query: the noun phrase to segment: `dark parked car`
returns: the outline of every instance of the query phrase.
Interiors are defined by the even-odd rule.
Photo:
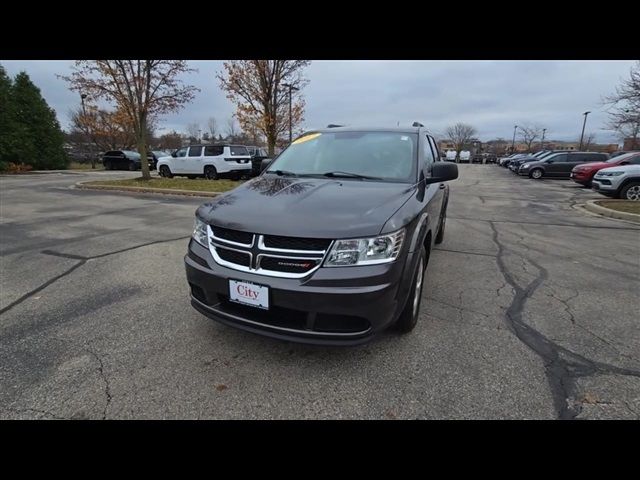
[[[163,157],[170,156],[171,156],[171,152],[163,151],[159,150],[155,150],[148,153],[147,157],[149,161],[149,168],[152,169],[157,169],[157,165],[158,159]]]
[[[380,129],[337,127],[308,132],[294,141],[272,162],[264,162],[264,171],[257,177],[199,207],[196,212],[195,227],[185,260],[192,305],[206,316],[237,328],[277,338],[307,343],[352,345],[368,341],[375,334],[392,325],[405,332],[412,330],[418,321],[425,271],[433,245],[443,242],[449,191],[446,181],[458,178],[457,165],[441,161],[435,141],[423,127]]]
[[[141,156],[138,152],[126,150],[115,150],[113,151],[109,151],[104,154],[102,160],[103,165],[106,170],[114,170],[121,169],[132,170],[132,171],[141,169]]]
[[[595,152],[559,152],[547,156],[537,161],[525,163],[519,167],[518,173],[535,179],[539,179],[544,177],[559,178],[570,178],[571,171],[578,164],[593,162],[604,162],[609,158],[608,154]]]
[[[263,160],[270,158],[267,152],[264,148],[255,146],[248,146],[247,148],[251,156],[252,170],[252,176],[257,176],[261,171],[261,165]]]

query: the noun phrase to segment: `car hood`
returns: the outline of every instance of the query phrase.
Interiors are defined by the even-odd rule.
[[[621,166],[615,166],[602,169],[598,171],[596,175],[599,175],[603,173],[614,171],[620,171],[624,173],[633,173],[635,174],[640,173],[640,165],[625,165]]]
[[[416,191],[416,187],[410,184],[377,182],[354,180],[279,177],[274,175],[263,175],[253,179],[201,206],[197,210],[196,215],[206,223],[232,229],[262,234],[316,238],[345,238],[378,235],[386,222]]]
[[[573,168],[577,171],[584,170],[592,170],[596,169],[597,170],[614,166],[616,165],[608,164],[605,162],[592,162],[590,163],[580,164]]]

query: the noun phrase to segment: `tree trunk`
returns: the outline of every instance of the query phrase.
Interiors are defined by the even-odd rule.
[[[146,125],[146,120],[143,116],[140,123],[140,130],[137,136],[138,153],[140,154],[141,158],[141,167],[142,179],[147,180],[151,179],[147,158],[146,143],[146,136],[147,132]]]
[[[268,156],[273,157],[275,150],[276,139],[275,135],[267,135],[267,136]]]

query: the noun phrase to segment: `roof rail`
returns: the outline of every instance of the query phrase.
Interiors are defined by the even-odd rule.
[[[424,125],[418,122],[414,122],[412,125],[412,127],[424,127]]]
[[[327,124],[327,128],[332,128],[343,127],[344,125],[333,124],[329,124],[328,126]]]

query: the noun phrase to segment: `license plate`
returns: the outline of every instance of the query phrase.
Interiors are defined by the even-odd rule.
[[[252,306],[267,310],[269,309],[269,288],[266,286],[259,285],[249,282],[229,280],[229,295],[231,301],[238,303]]]

